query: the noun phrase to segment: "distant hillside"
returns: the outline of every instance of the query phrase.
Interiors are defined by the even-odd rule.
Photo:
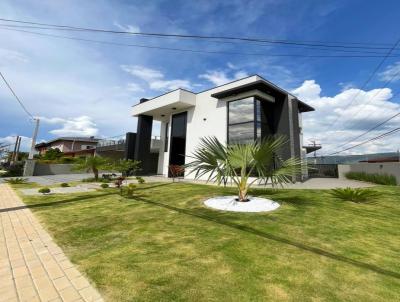
[[[319,157],[315,158],[313,157],[309,157],[307,158],[308,162],[312,163],[323,164],[347,164],[356,163],[363,160],[374,159],[397,156],[399,154],[396,152],[392,152],[388,153],[381,153],[369,154],[355,155],[333,156]]]

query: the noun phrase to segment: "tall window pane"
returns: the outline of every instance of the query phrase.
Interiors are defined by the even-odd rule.
[[[248,123],[232,125],[229,126],[228,134],[229,138],[229,143],[234,144],[239,144],[237,143],[243,144],[250,143],[254,141],[254,123],[252,122],[248,122]]]
[[[248,98],[246,99],[245,99],[229,102],[228,107],[229,105],[229,124],[233,124],[247,122],[254,121],[254,99],[252,98]]]

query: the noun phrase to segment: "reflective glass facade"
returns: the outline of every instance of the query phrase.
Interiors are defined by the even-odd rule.
[[[265,101],[261,101],[253,97],[232,101],[228,103],[228,143],[237,143],[244,144],[252,142],[257,139],[261,139],[273,133],[269,127],[267,115],[268,107],[272,106]]]

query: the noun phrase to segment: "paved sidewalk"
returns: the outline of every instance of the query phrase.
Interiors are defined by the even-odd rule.
[[[91,286],[87,280],[72,264],[46,231],[42,227],[29,209],[24,207],[23,203],[13,190],[7,184],[0,184],[0,216],[1,220],[0,227],[0,301],[88,301],[103,301],[98,292]]]

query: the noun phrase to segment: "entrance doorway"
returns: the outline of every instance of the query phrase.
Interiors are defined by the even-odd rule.
[[[169,161],[169,165],[177,165],[181,166],[185,164],[186,135],[187,121],[187,111],[182,113],[176,114],[172,116],[171,131],[170,144]]]

